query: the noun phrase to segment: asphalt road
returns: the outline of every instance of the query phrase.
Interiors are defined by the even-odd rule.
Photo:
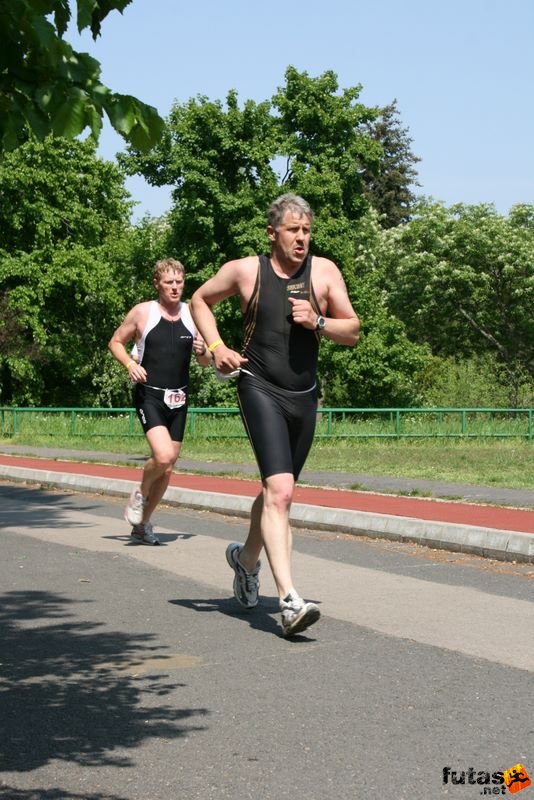
[[[230,800],[321,800],[479,798],[492,774],[522,763],[533,774],[532,675],[534,668],[533,565],[504,563],[409,545],[303,530],[295,531],[295,584],[306,598],[320,602],[323,616],[316,626],[290,642],[280,637],[279,616],[269,569],[262,570],[262,606],[242,613],[231,596],[232,575],[224,559],[226,542],[245,538],[246,521],[204,512],[161,511],[155,516],[164,546],[152,549],[130,543],[120,500],[5,484],[0,485],[1,596],[0,627],[0,799],[5,800]],[[445,767],[466,776],[463,786],[442,782]],[[533,786],[520,793],[521,800],[534,796]]]

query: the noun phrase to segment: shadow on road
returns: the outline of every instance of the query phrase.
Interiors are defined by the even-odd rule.
[[[281,632],[280,627],[271,615],[278,611],[278,604],[275,598],[262,598],[262,605],[249,610],[240,608],[233,598],[204,598],[200,600],[193,600],[180,598],[168,601],[172,604],[202,613],[217,612],[231,617],[243,619],[251,627],[265,632],[277,634]]]
[[[122,795],[95,793],[73,793],[58,787],[46,789],[36,789],[21,790],[11,786],[0,784],[0,799],[3,800],[128,800],[130,799]]]
[[[65,512],[70,512],[74,507],[80,512],[94,513],[95,502],[88,501],[84,505],[77,497],[75,503],[65,492],[57,493],[42,488],[29,488],[22,486],[0,485],[0,498],[1,508],[0,527],[11,528],[24,524],[25,527],[34,528],[43,526],[65,528],[66,524]],[[76,521],[76,529],[90,525]]]
[[[217,612],[235,618],[241,619],[252,628],[284,638],[281,626],[278,621],[272,615],[280,615],[278,599],[274,597],[261,597],[261,604],[252,609],[244,609],[239,607],[234,598],[206,598],[201,600],[177,599],[168,601],[172,604],[202,613]],[[290,643],[313,641],[315,640],[307,633],[297,635],[285,640]]]
[[[12,591],[0,595],[0,649],[1,672],[0,691],[0,771],[5,772],[28,772],[55,760],[62,760],[84,766],[132,766],[135,762],[128,751],[138,747],[149,738],[178,738],[191,731],[205,729],[204,725],[192,726],[191,721],[208,713],[205,708],[181,708],[159,701],[185,684],[167,682],[168,674],[148,674],[141,679],[133,677],[136,663],[141,663],[157,650],[161,663],[161,647],[156,647],[152,634],[134,635],[119,631],[102,630],[103,623],[78,620],[70,608],[74,602],[58,594],[46,591]],[[38,794],[11,789],[11,794],[0,782],[0,796],[14,800],[78,798],[77,794],[56,794],[51,789]],[[107,800],[108,795],[97,794],[98,800]],[[84,800],[94,797],[84,795]]]

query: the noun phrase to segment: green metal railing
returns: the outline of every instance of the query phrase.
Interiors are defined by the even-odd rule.
[[[533,408],[318,408],[316,437],[361,438],[468,437],[518,437],[530,440],[534,439]],[[5,437],[21,434],[40,436],[143,436],[134,408],[52,408],[8,407],[0,407],[0,434]],[[223,408],[215,407],[199,408],[191,407],[188,412],[188,435],[204,438],[246,438],[237,407]]]

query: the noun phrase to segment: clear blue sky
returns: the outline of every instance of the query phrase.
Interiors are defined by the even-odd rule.
[[[240,100],[268,100],[284,82],[284,73],[289,64],[316,77],[329,68],[337,74],[341,88],[362,84],[361,101],[370,106],[387,104],[396,98],[403,125],[409,129],[414,153],[422,159],[418,165],[420,192],[448,204],[492,202],[503,215],[517,202],[534,203],[534,0],[305,0],[301,3],[259,2],[255,0],[134,0],[121,15],[115,11],[103,22],[102,35],[95,44],[90,36],[70,37],[74,46],[87,51],[101,62],[103,82],[115,91],[132,94],[155,107],[165,117],[175,101],[181,103],[199,94],[223,101],[231,88],[237,90]],[[147,212],[157,217],[170,207],[169,190],[150,188],[142,178],[132,178],[127,185],[138,205],[135,217]],[[106,125],[101,139],[100,154],[109,160],[123,147],[122,140]]]

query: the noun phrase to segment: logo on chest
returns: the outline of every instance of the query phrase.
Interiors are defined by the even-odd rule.
[[[286,289],[288,297],[292,297],[296,299],[308,299],[309,295],[308,290],[304,281],[296,283],[288,283]]]

